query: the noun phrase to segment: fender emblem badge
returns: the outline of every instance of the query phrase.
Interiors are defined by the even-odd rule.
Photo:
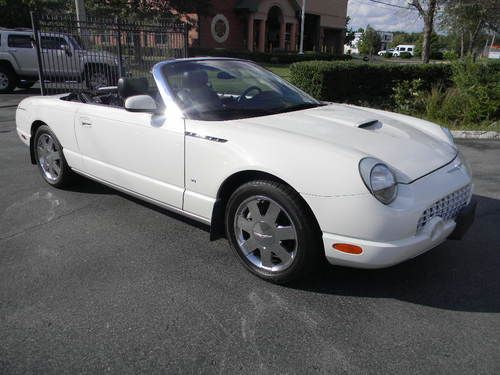
[[[185,131],[185,135],[188,136],[203,139],[215,142],[221,143],[225,143],[228,141],[225,139],[219,138],[206,135],[202,135],[192,132]]]

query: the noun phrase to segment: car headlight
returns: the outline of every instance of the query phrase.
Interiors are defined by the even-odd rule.
[[[393,172],[389,167],[379,160],[369,157],[361,160],[359,164],[359,170],[362,178],[369,191],[381,202],[387,205],[391,203],[396,199],[398,190],[396,178]]]
[[[450,130],[447,128],[442,127],[442,129],[448,139],[448,140],[451,145],[455,145],[455,142],[452,134]]]

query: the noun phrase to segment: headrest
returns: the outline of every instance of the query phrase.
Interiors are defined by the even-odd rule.
[[[187,71],[183,73],[183,87],[186,88],[199,88],[205,86],[208,82],[208,75],[206,71],[204,70],[193,70],[191,71]]]
[[[118,82],[118,93],[121,98],[125,99],[131,96],[147,94],[148,93],[149,85],[147,78],[143,77],[139,78],[127,78],[121,77]]]

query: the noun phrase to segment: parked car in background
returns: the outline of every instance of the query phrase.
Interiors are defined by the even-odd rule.
[[[458,240],[474,220],[471,172],[448,130],[425,120],[369,108],[320,102],[267,70],[249,61],[219,58],[193,58],[161,62],[154,66],[152,76],[139,79],[121,78],[115,90],[26,98],[19,104],[16,114],[17,133],[29,150],[32,160],[49,186],[61,188],[75,182],[75,172],[152,203],[211,225],[211,238],[227,237],[236,255],[248,270],[267,280],[283,284],[314,271],[323,258],[334,264],[365,268],[379,268],[393,265],[428,251],[452,236]]]
[[[86,51],[74,36],[61,33],[40,33],[41,57],[46,80],[64,80],[85,81],[88,88],[96,88],[116,84],[118,77],[118,60],[116,56],[105,51]],[[16,87],[29,88],[39,79],[37,51],[34,47],[34,38],[31,29],[0,29],[0,93],[10,92]]]
[[[378,56],[384,56],[388,54],[392,54],[394,53],[394,49],[388,49],[386,50],[382,50],[378,52]]]
[[[398,57],[400,57],[402,53],[408,53],[412,56],[414,56],[415,47],[417,46],[413,45],[399,45],[397,46],[396,46],[393,52],[393,56]]]

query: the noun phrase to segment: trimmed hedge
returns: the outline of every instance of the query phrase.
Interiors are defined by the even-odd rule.
[[[306,53],[302,55],[295,53],[278,52],[270,54],[271,53],[266,53],[252,52],[244,50],[211,49],[194,48],[189,48],[189,57],[203,56],[224,57],[238,58],[255,61],[254,62],[284,64],[290,64],[295,62],[312,61],[347,61],[353,58],[349,55],[336,55],[324,53]]]
[[[393,107],[393,88],[398,82],[421,79],[423,87],[430,90],[433,85],[440,83],[445,87],[450,87],[452,71],[450,64],[370,64],[347,62],[334,62],[314,61],[312,62],[299,62],[290,66],[290,78],[292,83],[319,100],[351,103],[356,104],[367,104],[382,107]]]

